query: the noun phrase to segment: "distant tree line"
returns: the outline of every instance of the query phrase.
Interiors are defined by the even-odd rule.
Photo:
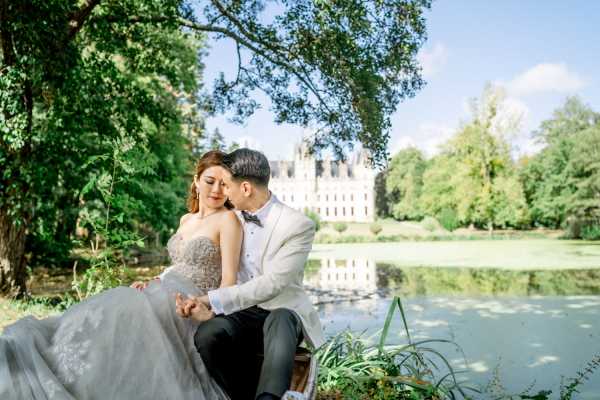
[[[511,156],[512,139],[520,118],[503,113],[503,93],[488,85],[480,100],[473,102],[473,118],[463,125],[449,141],[443,145],[440,153],[429,159],[417,148],[406,148],[393,155],[387,168],[379,174],[376,180],[376,203],[378,215],[399,220],[420,220],[427,216],[434,216],[447,229],[470,226],[491,230],[501,228],[527,229],[541,227],[566,229],[569,236],[576,238],[600,239],[600,115],[575,97],[568,98],[563,106],[555,110],[551,118],[542,122],[533,135],[543,147],[537,154],[516,160]]]

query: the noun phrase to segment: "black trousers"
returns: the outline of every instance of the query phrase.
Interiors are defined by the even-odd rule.
[[[302,323],[294,312],[283,308],[270,311],[255,306],[229,315],[220,315],[200,325],[194,337],[195,345],[212,377],[233,400],[247,400],[254,399],[265,392],[280,397],[288,390],[291,382],[296,347],[302,340]],[[262,360],[256,355],[265,354]]]

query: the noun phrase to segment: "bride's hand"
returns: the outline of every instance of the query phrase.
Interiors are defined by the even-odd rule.
[[[136,281],[131,284],[130,287],[138,290],[141,291],[147,286],[147,284],[141,281]]]
[[[137,282],[133,282],[130,286],[131,287],[141,291],[145,289],[149,285],[151,281],[144,282],[142,281],[135,281]],[[161,280],[159,276],[157,276],[153,278],[152,281],[155,281],[160,282]]]

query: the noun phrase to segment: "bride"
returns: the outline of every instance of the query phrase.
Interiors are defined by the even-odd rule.
[[[198,325],[191,320],[182,318],[176,313],[175,296],[179,293],[189,296],[199,296],[219,287],[236,284],[242,237],[241,225],[228,203],[223,191],[221,177],[224,170],[221,164],[223,153],[212,151],[205,154],[198,162],[188,201],[189,213],[182,217],[178,230],[170,239],[167,246],[172,263],[158,278],[147,283],[136,282],[130,287],[120,287],[103,292],[71,307],[62,315],[39,320],[32,317],[23,318],[7,328],[0,337],[0,399],[7,399],[211,399],[228,399],[226,395],[209,375],[193,343],[193,335]]]

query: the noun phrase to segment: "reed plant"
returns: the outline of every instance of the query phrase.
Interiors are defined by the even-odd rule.
[[[446,344],[460,348],[455,342],[443,339],[433,339],[413,341],[410,335],[403,306],[399,297],[395,297],[391,304],[382,330],[369,337],[348,331],[344,331],[333,337],[315,353],[319,362],[319,377],[318,381],[319,399],[349,399],[353,400],[380,399],[434,400],[468,398],[466,390],[477,391],[459,380],[458,375],[463,371],[456,371],[439,351],[431,346],[435,344]],[[401,317],[407,340],[406,344],[387,344],[393,318],[397,311]]]

